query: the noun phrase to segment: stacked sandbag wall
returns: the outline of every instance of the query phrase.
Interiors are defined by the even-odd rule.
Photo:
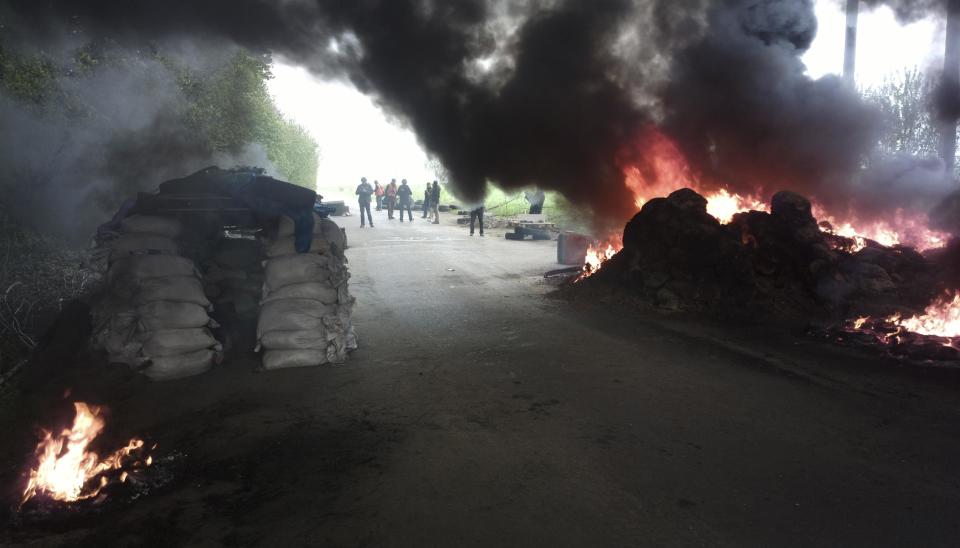
[[[258,350],[263,352],[262,363],[265,370],[342,363],[346,360],[347,353],[357,347],[351,316],[354,299],[349,293],[348,284],[349,275],[344,254],[346,240],[343,232],[333,221],[316,217],[312,243],[309,253],[297,253],[294,248],[293,223],[284,217],[275,236],[266,246],[265,280],[257,329]]]
[[[192,260],[179,255],[178,239],[183,227],[177,219],[156,216],[134,215],[123,220],[116,232],[98,234],[97,248],[107,258],[102,298],[93,306],[94,344],[107,351],[110,361],[132,365],[154,381],[190,376],[207,371],[220,359],[220,345],[209,329],[215,325],[209,316],[211,304],[204,293],[201,274]]]

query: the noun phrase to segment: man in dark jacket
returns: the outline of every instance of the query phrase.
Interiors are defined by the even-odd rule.
[[[410,222],[412,222],[412,213],[411,208],[413,200],[412,197],[412,191],[409,186],[406,179],[402,179],[401,184],[396,192],[400,207],[400,222],[403,222],[404,211],[406,211]]]
[[[363,177],[356,190],[356,194],[358,197],[358,203],[360,211],[361,223],[361,228],[364,227],[365,221],[365,214],[367,220],[369,220],[370,227],[374,228],[370,204],[371,200],[371,196],[374,192],[373,188],[367,181],[365,177]]]

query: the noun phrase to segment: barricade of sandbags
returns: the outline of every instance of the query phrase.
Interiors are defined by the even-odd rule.
[[[297,254],[293,247],[293,222],[283,216],[275,240],[266,243],[265,278],[257,330],[258,349],[263,351],[262,363],[265,370],[344,363],[347,353],[358,346],[351,320],[351,315],[354,299],[349,293],[348,284],[349,274],[346,267],[343,252],[346,246],[345,236],[338,226],[330,220],[317,217],[310,252]]]
[[[117,233],[98,237],[98,248],[109,251],[108,269],[105,278],[104,297],[93,307],[94,344],[106,350],[112,362],[125,363],[137,368],[153,380],[164,380],[194,375],[207,371],[220,357],[221,347],[209,329],[217,326],[209,316],[211,304],[205,295],[201,275],[192,260],[178,255],[179,248],[176,240],[182,229],[178,220],[156,216],[134,215],[123,220]]]
[[[258,310],[262,287],[264,280],[262,263],[263,255],[260,242],[253,238],[227,237],[220,240],[209,259],[205,261],[204,288],[206,295],[220,310],[226,304],[232,305],[238,316],[255,318]]]

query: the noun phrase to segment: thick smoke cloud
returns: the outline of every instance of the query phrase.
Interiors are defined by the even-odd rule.
[[[761,188],[767,197],[783,187],[816,197],[827,206],[847,206],[850,178],[873,146],[880,115],[861,100],[855,91],[834,76],[813,80],[804,75],[805,68],[798,57],[809,46],[817,30],[810,1],[781,0],[759,3],[747,0],[726,0],[715,4],[709,14],[709,31],[702,41],[677,54],[665,96],[668,111],[666,126],[689,157],[713,184],[724,184],[746,195]]]
[[[649,123],[660,126],[675,139],[706,183],[753,191],[761,186],[768,194],[784,188],[812,194],[830,207],[851,207],[856,185],[850,184],[874,141],[878,116],[837,78],[808,79],[798,58],[817,32],[810,0],[546,0],[532,2],[467,0],[450,2],[424,0],[310,1],[215,0],[202,2],[143,2],[127,0],[10,0],[11,7],[35,36],[50,36],[65,19],[94,33],[139,40],[164,38],[225,39],[251,49],[268,49],[327,77],[348,78],[415,131],[423,145],[446,165],[458,193],[467,201],[481,197],[487,180],[509,189],[534,184],[559,191],[596,212],[599,218],[621,222],[634,211],[631,197],[624,192],[622,167],[645,160],[640,134]],[[903,10],[915,3],[895,2]]]

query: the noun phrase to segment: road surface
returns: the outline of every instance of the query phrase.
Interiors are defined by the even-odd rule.
[[[117,545],[374,546],[956,546],[960,540],[956,382],[947,377],[912,374],[785,335],[691,322],[610,302],[568,301],[552,297],[541,273],[555,266],[555,242],[510,242],[497,230],[472,238],[446,216],[442,225],[388,221],[378,212],[376,229],[360,229],[357,216],[337,219],[349,229],[351,282],[360,347],[343,366],[254,373],[255,356],[236,356],[215,371],[197,378],[154,384],[130,381],[106,396],[113,411],[107,429],[156,439],[158,455],[181,452],[185,470],[172,484],[133,503],[63,528],[22,525],[8,528],[0,543]]]

